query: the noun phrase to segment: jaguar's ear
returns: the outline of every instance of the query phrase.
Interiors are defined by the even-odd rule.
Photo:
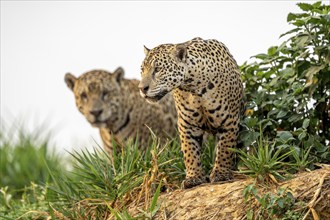
[[[64,78],[67,85],[72,91],[74,90],[74,86],[77,79],[75,76],[70,73],[66,73],[65,76],[65,78]]]
[[[117,82],[120,83],[120,82],[124,77],[124,73],[125,73],[123,68],[122,67],[118,67],[114,72],[113,74]]]
[[[186,62],[187,56],[187,50],[186,45],[177,45],[175,49],[175,57],[181,62]]]
[[[144,47],[144,52],[146,56],[147,56],[150,50],[151,49],[148,49],[145,45]]]

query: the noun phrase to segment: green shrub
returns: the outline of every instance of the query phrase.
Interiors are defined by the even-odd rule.
[[[329,145],[330,135],[330,14],[330,6],[318,2],[313,4],[299,3],[298,5],[303,12],[298,14],[289,13],[287,20],[295,28],[280,36],[288,38],[279,46],[270,47],[267,52],[254,56],[254,62],[245,63],[241,66],[247,103],[246,117],[242,120],[242,124],[245,130],[241,132],[240,138],[245,146],[249,146],[257,141],[260,125],[264,136],[276,141],[276,147],[287,148],[294,148],[298,151],[310,149],[309,161],[330,163],[330,149]]]
[[[255,219],[258,220],[295,220],[302,219],[304,214],[306,210],[305,207],[307,205],[301,202],[297,202],[294,197],[290,190],[286,188],[278,188],[276,193],[272,193],[270,189],[267,193],[259,192],[258,191],[255,184],[250,184],[244,188],[243,193],[245,199],[245,203],[248,204],[248,208],[246,218],[249,220]],[[256,199],[258,206],[252,201]]]

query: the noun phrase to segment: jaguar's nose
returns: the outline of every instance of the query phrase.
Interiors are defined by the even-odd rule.
[[[102,114],[103,110],[94,110],[90,111],[90,114],[94,116],[96,118],[97,118]]]
[[[149,88],[149,86],[141,85],[140,83],[139,87],[140,91],[144,94],[146,94]]]

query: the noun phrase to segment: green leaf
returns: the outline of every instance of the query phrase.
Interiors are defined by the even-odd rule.
[[[151,202],[149,210],[152,211],[155,209],[159,195],[160,195],[160,189],[162,185],[162,183],[160,182],[153,197],[152,202]]]
[[[310,119],[305,119],[303,122],[303,128],[306,129],[307,129],[308,125],[309,127]]]
[[[319,26],[319,25],[321,21],[321,17],[319,16],[314,16],[310,18],[307,23],[310,25],[312,26],[310,27],[314,27],[314,25],[318,26]],[[312,23],[313,25],[311,25]]]
[[[277,114],[276,118],[282,118],[286,116],[288,112],[283,110],[282,110]]]
[[[306,83],[305,87],[307,87],[313,84],[313,81],[314,75],[318,73],[325,68],[325,65],[320,65],[322,66],[312,66],[306,71],[305,75],[307,79],[307,83]]]
[[[287,192],[286,196],[287,194],[287,196],[291,201],[290,200],[291,203],[295,201],[295,198],[291,192]]]
[[[292,84],[297,78],[296,74],[295,76],[288,79],[287,82],[290,84]]]
[[[298,138],[300,141],[303,140],[306,136],[307,135],[306,132],[303,132],[299,134]]]
[[[265,124],[264,124],[262,128],[263,128],[263,130],[268,126],[272,126],[274,124],[270,121],[269,121]]]
[[[315,9],[320,7],[322,2],[320,1],[317,2],[312,5],[314,9]]]
[[[253,184],[250,184],[246,186],[243,190],[243,194],[245,202],[246,203],[251,195],[256,194],[256,190]]]
[[[298,3],[297,5],[304,11],[309,11],[313,9],[314,8],[313,5],[306,3]]]
[[[263,60],[267,59],[270,57],[266,54],[263,53],[259,54],[258,54],[254,56],[253,57]]]
[[[296,122],[300,120],[301,120],[302,116],[297,114],[292,115],[288,120],[290,123]]]
[[[279,79],[278,77],[274,77],[269,84],[269,86],[273,86],[276,85]]]
[[[287,17],[287,22],[289,22],[300,18],[304,18],[309,16],[309,14],[307,13],[289,13]]]
[[[323,12],[323,11],[319,9],[313,9],[312,12],[319,14],[321,14],[322,16]]]
[[[247,220],[252,220],[253,218],[253,214],[254,214],[252,210],[250,209],[249,209],[246,214],[246,216]]]
[[[267,115],[269,117],[277,113],[278,113],[278,109],[274,109],[270,111],[269,111]]]
[[[252,117],[254,118],[250,118],[248,117],[244,119],[244,123],[250,128],[252,128],[257,124],[258,120],[259,119]]]
[[[281,208],[283,209],[284,207],[284,199],[283,198],[279,198],[277,201],[277,205]]]
[[[297,17],[297,15],[293,13],[289,13],[287,17],[287,22],[289,22],[296,19]],[[285,34],[284,33],[284,35],[285,35]]]
[[[275,46],[273,46],[268,49],[268,54],[269,56],[273,56],[277,54],[277,48],[279,47]]]
[[[295,140],[295,139],[291,133],[292,132],[286,131],[279,131],[277,135],[279,139],[282,143],[287,143],[288,141]]]
[[[330,14],[328,14],[323,16],[322,17],[328,22],[330,22]]]
[[[307,35],[304,35],[297,37],[295,41],[296,45],[301,48],[305,46],[307,41],[309,40],[309,36]]]
[[[244,146],[250,146],[256,141],[260,134],[258,133],[260,132],[249,131],[245,131],[240,133],[240,138],[243,142]]]
[[[50,213],[50,215],[52,219],[57,219],[55,217],[54,210],[50,204],[49,202],[48,204],[48,209]]]
[[[281,71],[282,77],[287,78],[291,76],[295,75],[295,73],[293,69],[294,68],[289,68],[291,67],[287,68],[286,68]]]
[[[292,24],[298,27],[300,27],[304,25],[306,23],[304,21],[299,19],[300,20],[297,20],[294,22]]]

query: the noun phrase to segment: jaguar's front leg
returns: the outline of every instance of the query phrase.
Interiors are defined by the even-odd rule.
[[[108,129],[104,128],[100,128],[100,135],[103,143],[103,147],[106,152],[111,156],[113,155],[113,149],[111,133]]]
[[[178,119],[178,125],[180,135],[181,146],[184,156],[184,161],[186,169],[186,177],[182,184],[183,188],[191,188],[201,184],[207,182],[207,179],[201,165],[201,149],[203,138],[204,131],[196,127],[191,125],[183,120]]]

